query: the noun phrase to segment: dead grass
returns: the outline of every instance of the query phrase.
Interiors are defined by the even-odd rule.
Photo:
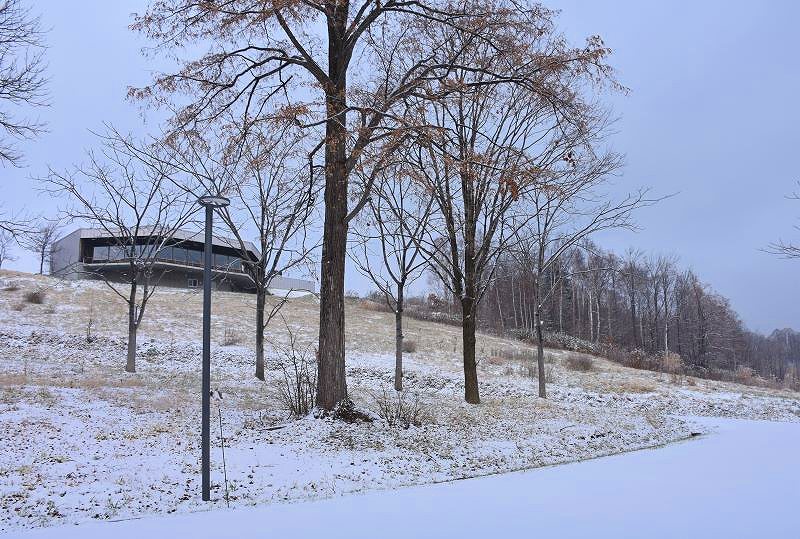
[[[22,386],[28,384],[28,376],[23,373],[0,373],[0,387],[5,387]]]
[[[588,372],[594,370],[594,363],[592,357],[584,354],[570,353],[566,356],[564,363],[569,370],[580,372]]]
[[[244,340],[240,333],[236,330],[232,328],[225,328],[225,330],[222,342],[222,346],[231,346],[243,344]]]
[[[393,313],[392,309],[389,306],[386,302],[380,301],[375,301],[368,299],[364,299],[359,302],[358,305],[361,308],[365,310],[374,312]]]
[[[25,292],[23,296],[24,300],[28,303],[35,304],[43,304],[45,300],[46,294],[44,290],[40,289],[30,290]]]
[[[416,340],[404,338],[402,346],[402,351],[408,353],[413,353],[417,351],[417,344]]]
[[[619,393],[651,393],[656,391],[657,387],[651,383],[640,380],[624,380],[607,384],[606,387],[608,391]]]

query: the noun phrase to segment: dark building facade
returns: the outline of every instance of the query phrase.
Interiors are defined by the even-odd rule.
[[[103,278],[113,281],[127,281],[131,258],[130,247],[121,247],[113,235],[103,230],[80,228],[54,242],[51,258],[51,274],[68,279],[82,279]],[[155,254],[154,273],[159,285],[180,288],[203,288],[204,240],[202,233],[178,231],[165,241]],[[232,239],[214,236],[212,246],[212,265],[213,287],[218,290],[245,292],[254,291],[252,280],[244,270],[240,249]],[[311,281],[280,276],[273,279],[270,289],[314,292],[315,284]],[[142,239],[133,248],[137,250],[136,256],[153,249],[153,237],[149,234],[143,234]],[[258,257],[258,252],[254,245],[248,242],[245,246],[251,254]],[[157,243],[161,244],[163,239],[158,239]]]

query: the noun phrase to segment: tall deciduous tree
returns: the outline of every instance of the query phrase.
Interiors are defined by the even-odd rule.
[[[417,139],[416,170],[420,181],[432,195],[436,209],[424,243],[433,267],[461,305],[466,402],[480,403],[475,353],[477,308],[492,277],[499,256],[519,240],[519,231],[536,217],[538,208],[529,204],[532,195],[548,188],[558,189],[557,182],[574,167],[575,155],[591,141],[602,115],[593,107],[591,94],[584,91],[593,84],[615,84],[604,61],[609,51],[596,39],[583,49],[570,49],[553,28],[549,15],[542,14],[534,23],[509,24],[503,41],[516,44],[513,48],[495,48],[491,42],[473,43],[472,35],[460,33],[446,39],[445,46],[469,58],[469,67],[452,69],[445,86],[458,89],[427,103],[423,97],[418,108],[429,126]],[[515,66],[515,76],[503,84],[492,83],[494,71],[505,71],[505,66]],[[426,95],[436,95],[436,88],[429,88]]]
[[[800,258],[800,244],[789,242],[781,241],[769,245],[769,251],[785,258],[796,259]],[[789,198],[800,201],[800,182],[798,182],[798,190],[789,196]],[[800,231],[800,226],[795,226],[796,230]]]
[[[536,336],[539,397],[546,398],[546,385],[544,361],[544,329],[543,310],[545,303],[557,289],[565,275],[559,275],[558,281],[545,279],[566,252],[583,242],[592,234],[610,228],[632,228],[631,212],[645,203],[644,192],[638,192],[619,200],[607,199],[599,190],[621,165],[620,157],[612,153],[599,156],[595,153],[593,145],[597,140],[586,138],[588,145],[571,153],[571,167],[567,172],[554,179],[548,184],[535,188],[530,198],[531,210],[535,217],[529,226],[520,231],[521,243],[517,252],[534,273],[532,299],[534,310],[533,323]],[[595,301],[589,300],[587,311],[589,315],[589,339],[594,335],[591,313],[596,312],[599,319],[599,284],[594,287]],[[593,312],[594,304],[598,305],[597,310]]]
[[[155,167],[170,169],[170,181],[195,199],[205,193],[224,194],[232,199],[232,205],[220,210],[221,220],[233,236],[246,272],[252,281],[256,295],[255,326],[255,377],[265,380],[265,329],[284,305],[292,291],[288,291],[267,309],[271,282],[284,273],[310,262],[311,251],[318,245],[309,238],[309,229],[319,190],[319,184],[305,159],[302,132],[295,124],[284,122],[261,122],[257,128],[239,129],[239,135],[229,138],[217,133],[213,136],[199,137],[197,133],[187,132],[171,137],[166,145],[156,143],[156,147],[167,147],[166,151],[159,151],[151,146],[132,146],[128,149]],[[254,253],[248,247],[248,240],[252,236],[260,252]]]
[[[319,144],[308,154],[313,163],[319,152],[323,155],[325,209],[321,265],[318,406],[329,410],[347,397],[344,336],[344,274],[349,224],[364,204],[372,184],[368,183],[351,190],[350,175],[369,147],[413,126],[407,122],[407,99],[424,92],[428,100],[463,88],[450,88],[453,70],[482,71],[484,84],[517,80],[519,71],[549,76],[553,64],[567,65],[577,74],[586,64],[571,59],[574,52],[582,59],[603,57],[606,49],[593,40],[585,49],[571,50],[552,40],[553,48],[536,51],[543,56],[514,56],[514,51],[526,48],[527,38],[547,29],[551,13],[537,5],[529,6],[508,0],[422,1],[389,0],[375,1],[289,0],[285,2],[164,0],[153,3],[146,13],[137,17],[132,27],[154,41],[153,53],[168,53],[207,48],[207,54],[186,60],[175,72],[160,76],[147,88],[130,90],[131,96],[176,108],[172,125],[181,128],[220,120],[224,112],[236,107],[248,123],[276,116],[294,116],[301,126],[319,131]],[[464,56],[464,49],[445,46],[455,33],[466,37],[463,48],[482,42],[487,50],[504,50],[511,61],[489,67]]]
[[[8,232],[4,230],[0,230],[0,268],[6,263],[17,259],[12,253],[12,249],[14,242],[13,236]]]
[[[136,372],[136,344],[138,330],[143,320],[148,302],[155,292],[165,270],[156,267],[164,249],[172,244],[175,232],[189,220],[197,208],[194,199],[187,199],[183,192],[173,189],[168,179],[173,170],[138,159],[136,155],[128,151],[131,141],[114,134],[104,139],[102,153],[89,155],[88,163],[66,172],[51,171],[43,180],[48,190],[55,196],[69,198],[71,206],[64,212],[68,218],[88,224],[105,232],[112,243],[107,260],[127,265],[127,269],[109,276],[100,265],[96,270],[83,270],[100,279],[127,304],[128,333],[126,372]]]
[[[429,222],[434,201],[400,167],[393,166],[381,171],[373,193],[367,203],[367,210],[357,222],[355,233],[360,250],[351,251],[351,258],[359,271],[374,283],[395,315],[395,364],[394,387],[397,392],[403,390],[403,314],[407,288],[420,277],[428,262],[420,246],[420,241]]]
[[[38,273],[43,275],[45,266],[50,260],[53,253],[54,244],[58,238],[61,230],[61,223],[57,220],[41,220],[32,229],[24,233],[21,240],[22,246],[28,250],[36,254],[39,265]]]
[[[0,142],[0,162],[18,165],[22,157],[12,140],[28,139],[41,133],[45,126],[39,121],[15,115],[13,109],[21,107],[27,108],[46,105],[46,86],[43,37],[43,32],[39,18],[35,16],[17,0],[2,0],[0,4],[0,128],[6,135]]]
[[[16,114],[21,109],[25,110],[46,105],[46,83],[43,39],[44,35],[39,18],[35,16],[18,0],[1,0],[0,5],[0,162],[4,165],[21,166],[23,156],[14,142],[34,138],[43,132],[45,125],[38,120]],[[4,213],[0,206],[0,229],[14,236],[36,231],[32,221],[21,216],[19,207],[9,215]]]

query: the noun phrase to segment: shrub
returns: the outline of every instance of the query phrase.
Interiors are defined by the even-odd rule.
[[[404,338],[402,344],[402,352],[413,353],[417,351],[417,344],[416,340]]]
[[[280,398],[285,408],[291,416],[298,418],[307,415],[316,406],[317,374],[317,355],[310,353],[310,345],[300,348],[295,334],[289,329],[289,344],[277,347],[278,362],[283,378],[280,382]]]
[[[380,394],[373,394],[373,398],[376,404],[378,416],[386,421],[390,426],[395,427],[395,426],[407,429],[411,426],[420,426],[422,423],[423,409],[418,395],[414,394],[412,399],[407,391],[388,391],[384,388]]]
[[[569,369],[574,371],[587,372],[591,371],[594,367],[593,360],[590,356],[581,354],[568,354],[565,360],[565,366]]]
[[[222,345],[225,346],[229,346],[238,345],[242,343],[243,339],[239,332],[232,328],[225,328],[224,333]]]
[[[521,376],[529,378],[538,378],[538,365],[535,359],[525,360],[521,361],[518,368],[518,372]]]
[[[675,353],[670,352],[663,355],[661,361],[661,370],[666,373],[676,375],[683,373],[683,368],[681,356]]]
[[[368,299],[364,299],[360,301],[360,307],[364,309],[369,311],[389,313],[393,312],[387,303],[385,299],[374,299],[370,298]]]
[[[14,292],[19,290],[20,286],[15,282],[11,282],[2,289],[3,291],[8,292]]]
[[[45,297],[45,291],[40,289],[37,290],[29,291],[24,294],[24,300],[29,303],[34,304],[43,304]]]
[[[742,365],[738,365],[736,369],[734,374],[735,380],[739,383],[747,385],[753,385],[754,381],[754,377],[753,370],[750,368]]]

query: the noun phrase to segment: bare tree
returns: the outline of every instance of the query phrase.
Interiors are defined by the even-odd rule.
[[[145,314],[148,302],[155,292],[161,278],[166,270],[157,267],[158,260],[163,258],[163,250],[175,243],[173,237],[178,229],[187,223],[195,210],[194,199],[187,199],[182,192],[172,189],[168,179],[172,170],[139,159],[128,151],[133,142],[115,135],[105,137],[101,154],[90,153],[88,163],[63,173],[51,169],[43,182],[54,196],[68,196],[72,206],[64,212],[68,218],[89,224],[104,231],[112,242],[107,260],[127,265],[127,270],[110,275],[103,271],[102,266],[95,270],[83,270],[100,279],[127,304],[128,318],[128,334],[126,372],[135,372],[137,333]]]
[[[16,256],[13,255],[12,250],[14,242],[13,236],[8,232],[4,230],[0,230],[0,269],[4,263],[11,262],[16,260]]]
[[[42,123],[32,119],[16,117],[9,109],[17,107],[29,108],[46,105],[46,91],[43,34],[39,18],[31,14],[30,10],[22,6],[20,0],[3,0],[0,4],[0,105],[0,127],[5,133],[6,137],[0,141],[0,161],[14,165],[19,165],[22,156],[9,139],[28,139],[40,134],[44,128]]]
[[[308,263],[317,244],[309,238],[309,226],[319,191],[318,184],[304,158],[303,135],[294,124],[283,122],[264,122],[254,129],[240,131],[240,136],[229,139],[220,134],[203,139],[190,132],[170,138],[167,151],[153,151],[152,147],[129,147],[130,151],[154,165],[171,169],[170,181],[194,198],[205,193],[224,194],[233,198],[232,205],[220,211],[221,219],[233,236],[246,272],[252,281],[256,295],[255,328],[255,377],[265,380],[264,366],[265,330],[286,302],[293,291],[289,290],[267,310],[267,299],[272,281],[283,273]],[[254,253],[249,249],[247,239],[255,236],[259,253]]]
[[[434,199],[436,209],[423,244],[435,270],[461,305],[466,402],[480,403],[475,354],[476,309],[492,278],[499,255],[519,241],[519,233],[537,214],[538,208],[529,204],[530,197],[555,187],[556,182],[573,168],[578,150],[590,141],[604,118],[582,91],[588,81],[614,84],[603,61],[608,51],[595,46],[574,50],[568,48],[561,37],[553,33],[550,19],[542,19],[537,32],[525,25],[510,28],[517,46],[512,53],[485,43],[467,46],[472,37],[460,34],[450,38],[445,45],[470,54],[470,65],[480,65],[483,69],[453,68],[447,86],[461,89],[420,107],[430,127],[417,138],[418,149],[414,159],[419,179]],[[488,72],[509,63],[530,69],[507,84],[485,84]]]
[[[585,147],[583,152],[573,151],[571,170],[550,184],[537,188],[530,198],[531,211],[535,216],[530,226],[520,232],[522,248],[517,250],[531,263],[535,275],[533,288],[534,326],[536,332],[539,396],[546,398],[546,386],[544,364],[543,306],[560,283],[546,281],[544,277],[568,250],[579,245],[592,234],[610,228],[629,228],[633,226],[630,217],[632,211],[647,202],[644,191],[629,195],[618,201],[608,199],[598,190],[621,165],[620,157],[612,153],[598,157],[590,147]],[[593,271],[603,271],[600,267]],[[591,300],[588,307],[591,313]]]
[[[789,259],[796,259],[800,258],[800,244],[790,243],[792,242],[785,242],[782,240],[778,240],[780,241],[770,244],[767,251]],[[798,191],[795,192],[788,196],[789,199],[800,200],[800,181],[798,181]],[[800,226],[795,226],[796,230],[800,231]]]
[[[245,0],[232,0],[224,3],[168,0],[154,2],[148,12],[137,17],[132,27],[154,41],[153,53],[181,54],[198,46],[210,48],[204,56],[185,61],[177,72],[157,77],[150,87],[131,90],[130,96],[176,107],[172,126],[181,129],[220,120],[224,112],[237,107],[247,124],[278,116],[289,116],[318,135],[319,144],[308,154],[312,165],[323,168],[325,209],[321,266],[318,405],[328,411],[347,398],[344,329],[344,276],[349,224],[364,205],[372,184],[368,183],[350,191],[350,176],[366,149],[412,127],[407,120],[407,98],[425,92],[427,100],[457,90],[448,84],[454,69],[483,71],[483,85],[518,79],[517,71],[534,71],[535,56],[486,68],[463,55],[463,49],[444,46],[455,32],[470,37],[461,43],[465,47],[481,41],[493,50],[505,50],[509,56],[543,28],[547,32],[552,14],[540,6],[526,6],[510,0],[472,0],[457,2],[387,0],[379,1],[288,0],[282,3],[256,3]],[[604,56],[607,50],[594,39],[585,49],[544,51],[538,67],[547,72],[552,61],[577,53],[582,58]],[[320,152],[325,163],[313,164]]]
[[[38,274],[43,274],[45,265],[50,261],[53,254],[54,244],[58,239],[61,231],[61,222],[58,220],[41,220],[33,229],[25,233],[21,239],[21,243],[24,248],[36,254],[39,264]]]
[[[390,167],[381,171],[373,193],[367,203],[368,211],[357,223],[355,232],[360,251],[350,251],[351,258],[360,272],[374,283],[395,315],[395,364],[394,387],[396,391],[403,391],[403,317],[406,289],[421,276],[428,262],[420,248],[420,240],[429,222],[433,205],[433,199],[425,196],[418,185],[398,167]]]
[[[44,124],[38,120],[17,116],[14,111],[21,108],[26,110],[46,105],[46,84],[43,40],[44,36],[39,17],[35,16],[18,0],[1,0],[0,5],[0,130],[3,134],[0,138],[0,163],[21,166],[23,157],[14,142],[33,138],[44,132]],[[36,231],[34,221],[17,211],[7,216],[0,203],[0,229],[19,239]]]

